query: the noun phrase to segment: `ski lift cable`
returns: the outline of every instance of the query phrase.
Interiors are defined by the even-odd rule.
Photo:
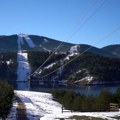
[[[84,26],[82,24],[80,25],[81,21],[79,21],[79,23],[74,26],[73,30],[68,34],[69,35],[66,41],[69,40],[74,34],[77,31],[76,29],[78,29],[78,26],[80,30],[80,27]],[[40,68],[47,62],[60,47],[64,43],[62,41],[55,50],[33,74],[36,72],[39,71]],[[90,9],[88,9],[87,13],[80,19],[81,20],[83,19],[84,20],[84,19],[92,11],[93,6],[95,6],[97,2],[97,0],[94,1],[94,4],[90,7]],[[83,24],[85,24],[85,22]],[[81,26],[79,27],[79,26]],[[87,21],[86,21],[87,22]]]
[[[95,11],[92,12],[94,13],[91,13],[91,15],[87,17],[88,18],[84,20],[81,25],[77,26],[75,30],[71,33],[71,36],[70,35],[68,40],[71,38],[72,38],[73,35],[79,31],[79,29],[83,27],[83,25],[84,25],[88,22],[90,18],[94,16],[100,8],[104,5],[106,1],[104,1],[99,7],[98,5],[98,9],[97,7]]]
[[[80,29],[80,27],[82,27],[88,20],[91,17],[89,16],[89,18],[86,20],[86,22],[83,22],[83,24],[81,24],[81,26],[79,25],[81,23],[77,24],[72,31],[70,37],[67,40],[69,40],[74,35],[75,32],[77,32]],[[47,62],[60,47],[64,43],[62,42],[58,45],[58,47],[55,49],[55,51],[53,51],[53,53],[44,62],[33,74],[30,75],[32,76],[35,72],[39,71],[39,69]],[[95,12],[94,15],[98,9],[102,7],[102,5],[104,5],[104,4],[106,1],[103,2],[99,7],[99,8],[97,8],[97,10]],[[86,17],[88,13],[90,12],[90,10],[87,11],[87,13],[83,16],[83,18]],[[96,0],[93,5],[95,5],[97,2]],[[74,30],[76,28],[76,30]],[[92,10],[92,9],[91,9]],[[93,15],[93,14],[92,14]],[[74,31],[73,31],[74,30]]]
[[[96,8],[93,7],[97,4],[97,0],[95,0],[91,7],[89,8],[87,12],[82,18],[75,26],[71,32],[66,40],[68,40],[81,28],[82,28],[83,25],[93,16],[94,16],[97,11],[105,4],[106,0],[103,0],[105,1]],[[38,69],[33,72],[30,76],[34,75],[37,71],[39,71],[40,68],[43,67],[43,66],[53,55],[60,47],[63,43],[62,41],[57,47],[51,54],[43,63]],[[92,12],[90,16],[87,15],[90,14],[91,11],[93,11],[93,14]],[[81,25],[81,20],[83,20],[82,24]]]
[[[85,50],[81,53],[80,53],[74,58],[61,66],[51,72],[47,74],[42,76],[43,77],[38,77],[36,78],[41,78],[41,79],[46,77],[50,75],[58,70],[62,67],[64,67],[79,57],[92,48],[94,47],[92,46],[91,46]],[[96,41],[94,45],[98,45],[99,43],[107,38],[109,38],[111,35],[120,30],[120,26],[118,27],[111,32],[105,36],[100,40]]]
[[[36,70],[35,71],[32,75],[31,73],[32,76],[35,72],[39,71],[40,68],[50,59],[53,55],[60,47],[63,43],[64,42],[60,42],[60,43],[50,56],[46,59],[40,67]],[[65,38],[66,42],[67,40],[66,41],[66,37],[67,39],[69,39],[67,37],[68,37],[69,37],[70,34],[73,34],[71,33],[75,30],[73,29],[76,29],[76,26],[77,28],[80,23],[77,23],[73,28],[71,32],[68,34],[67,35]],[[90,8],[87,12],[82,18],[82,20],[85,16],[86,15],[90,12]],[[93,5],[92,6],[95,4],[96,4],[97,1],[95,0]],[[80,18],[80,20],[81,20],[81,19]],[[80,22],[80,21],[79,20],[79,22]]]

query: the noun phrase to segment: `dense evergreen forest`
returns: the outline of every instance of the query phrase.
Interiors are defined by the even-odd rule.
[[[15,80],[16,80],[17,76],[16,74],[17,66],[17,53],[11,52],[13,53],[9,52],[4,52],[6,53],[0,53],[0,117],[1,119],[5,119],[7,116],[9,112],[11,107],[12,107],[12,100],[14,96],[14,92],[12,87],[6,82],[4,81]]]
[[[13,52],[7,52],[3,53],[0,53],[0,79],[5,80],[16,80],[17,76],[16,77],[17,63],[17,53]]]
[[[32,68],[32,71],[35,71],[38,67],[42,65],[45,60],[53,53],[51,52],[52,53],[46,52],[29,52],[28,55],[29,62]],[[66,56],[66,54],[56,54],[52,56],[48,62],[47,61],[43,67],[48,65],[54,62],[58,61]]]
[[[100,80],[100,82],[113,82],[111,83],[118,81],[120,81],[120,59],[118,58],[106,57],[90,53],[86,53],[76,59],[65,67],[63,77],[64,79],[68,79],[69,82],[82,79],[83,78],[87,76],[88,75],[93,76],[93,81],[91,82],[94,82],[94,80]],[[81,70],[81,72],[77,72],[80,70]]]
[[[119,58],[111,57],[107,57],[91,53],[85,53],[70,63],[65,66],[62,72],[62,74],[59,74],[59,70],[54,73],[45,78],[46,80],[49,77],[50,82],[52,80],[54,76],[57,76],[57,79],[62,79],[63,81],[67,81],[67,83],[72,84],[79,84],[77,85],[84,84],[88,84],[86,78],[84,81],[81,79],[88,77],[86,76],[91,76],[92,78],[92,79],[89,83],[89,84],[93,84],[95,81],[99,81],[96,83],[116,83],[120,82],[120,60]],[[63,59],[69,54],[56,54],[42,67],[42,71],[39,76],[43,76],[51,72],[62,65],[70,61],[68,60]],[[33,70],[37,69],[47,58],[50,54],[51,53],[37,52],[32,52],[30,53],[29,54],[29,60]],[[56,63],[51,67],[47,69],[44,69],[44,67],[52,63]],[[75,57],[73,55],[70,59],[70,60]],[[76,82],[77,81],[79,82]]]
[[[120,88],[118,88],[116,92],[117,93],[111,93],[107,91],[103,90],[99,95],[95,96],[89,96],[83,95],[79,93],[72,92],[63,90],[55,90],[51,91],[52,95],[53,95],[53,99],[57,100],[59,102],[67,109],[75,111],[89,112],[96,111],[110,111],[110,103],[113,103],[118,104],[118,108],[111,109],[114,111],[118,110],[118,109],[120,105]]]
[[[12,107],[12,100],[14,96],[14,92],[12,87],[6,82],[2,82],[0,79],[0,117],[1,119],[5,119],[7,116],[9,112],[11,107]]]

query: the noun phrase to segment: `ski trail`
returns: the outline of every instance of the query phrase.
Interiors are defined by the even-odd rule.
[[[37,119],[44,120],[57,120],[55,119],[59,120],[63,118],[66,118],[67,119],[72,116],[88,116],[100,118],[110,120],[118,120],[112,117],[119,116],[120,116],[120,111],[114,112],[73,112],[75,111],[71,112],[70,110],[66,110],[64,109],[63,113],[62,110],[62,105],[55,101],[53,99],[52,95],[48,93],[35,92],[27,91],[15,91],[18,96],[19,96],[26,106],[27,113],[28,115],[26,116],[30,119],[28,120],[34,120],[34,118],[36,118],[35,120],[39,120]]]
[[[18,41],[17,39],[18,47],[18,52],[22,50],[21,44],[22,46],[24,44],[23,40],[22,35],[18,35]]]
[[[20,45],[24,44],[23,41],[23,36],[22,35],[18,35],[18,41],[17,39],[18,43],[18,48],[17,59],[18,63],[17,76],[17,81],[27,81],[28,77],[28,76],[31,72],[31,70],[30,66],[28,62],[28,54],[24,52],[23,54],[22,50],[22,46]]]
[[[59,113],[61,113],[61,106],[60,104],[56,102],[51,100],[52,98],[53,97],[49,94],[45,93],[40,93],[40,94],[37,92],[31,92],[32,94],[27,95],[25,90],[25,92],[21,91],[15,91],[18,96],[19,96],[26,106],[26,107],[27,118],[29,118],[29,120],[33,120],[35,118],[36,118],[35,120],[42,119],[46,114],[49,115],[47,114],[52,114],[56,112]]]
[[[24,38],[27,43],[29,46],[29,47],[34,48],[35,46],[35,45],[32,40],[28,35],[24,35]]]
[[[39,120],[41,116],[40,117],[40,113],[39,115],[37,111],[39,111],[41,113],[42,113],[42,109],[39,108],[39,106],[37,106],[32,102],[30,98],[26,97],[26,96],[19,93],[16,94],[21,98],[22,102],[24,102],[25,106],[26,106],[26,110],[27,118],[30,120]]]

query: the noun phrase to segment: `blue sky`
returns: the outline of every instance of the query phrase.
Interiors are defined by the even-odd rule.
[[[117,27],[120,26],[120,0],[106,0],[105,4],[97,11],[95,15],[90,18],[82,27],[82,28],[77,31],[73,36],[68,39],[66,39],[67,34],[69,36],[71,35],[69,34],[73,28],[77,23],[81,23],[80,21],[82,18],[87,12],[94,2],[96,1],[99,3],[96,5],[100,5],[104,0],[0,0],[0,35],[6,35],[17,34],[21,33],[32,34],[49,37],[52,38],[63,41],[79,44],[87,44],[94,45],[97,40],[101,39],[112,31]],[[120,30],[119,30],[109,38],[106,39],[94,46],[101,47],[111,44],[120,44]]]

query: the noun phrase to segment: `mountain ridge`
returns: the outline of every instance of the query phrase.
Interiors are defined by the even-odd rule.
[[[61,44],[61,45],[56,52],[69,52],[70,48],[75,45],[77,44],[65,42],[58,40],[57,40],[47,37],[36,35],[28,35],[31,39],[35,45],[37,47],[31,48],[30,48],[28,44],[26,42],[24,36],[23,39],[24,45],[23,43],[22,50],[25,51],[45,51],[50,52],[55,51],[56,48]],[[18,38],[17,34],[13,34],[15,35],[1,35],[0,38],[0,52],[17,52],[18,50],[18,44],[17,42]],[[120,49],[116,54],[111,51],[110,46],[113,46],[115,50],[116,48],[116,47],[120,46],[119,44],[117,45],[112,45],[106,46],[102,48],[97,48],[97,47],[86,44],[78,44],[76,45],[80,45],[80,51],[78,52],[82,52],[88,49],[90,49],[87,51],[94,53],[106,56],[113,57],[120,57]],[[23,36],[26,35],[27,34],[23,34]]]
[[[39,71],[37,71],[36,77],[46,76],[46,74],[48,74],[56,69],[58,69],[58,71],[52,74],[43,80],[50,80],[50,82],[52,82],[62,80],[68,84],[70,83],[79,85],[84,84],[102,84],[108,82],[113,82],[111,83],[119,82],[120,77],[119,72],[120,74],[120,62],[119,45],[114,45],[106,46],[102,48],[101,49],[90,45],[84,44],[74,44],[63,42],[62,43],[61,47],[57,50],[56,51],[57,47],[61,44],[61,41],[58,41],[47,37],[32,35],[21,34],[17,35],[5,36],[0,36],[0,53],[5,52],[3,53],[8,53],[13,57],[13,53],[9,53],[10,52],[17,52],[15,54],[20,53],[20,57],[22,53],[24,59],[24,54],[28,54],[28,61],[33,71],[43,64],[53,51],[55,51],[55,53],[50,59],[47,63],[45,63]],[[3,62],[7,65],[5,70],[7,74],[8,68],[7,61],[11,61],[9,57],[8,56],[7,60],[2,60],[2,56],[5,54],[1,54],[1,66],[4,66]],[[13,62],[16,64],[15,67],[13,64],[13,73],[11,73],[12,77],[12,78],[16,78],[16,71],[15,73],[16,67],[18,63]],[[65,66],[63,65],[67,63],[70,63]],[[70,61],[75,58],[75,60],[71,62]],[[16,62],[17,62],[18,57],[16,57]],[[24,66],[23,66],[21,70],[23,70]],[[32,80],[36,79],[38,78],[32,78],[34,79]],[[9,77],[9,74],[6,76]],[[113,53],[113,52],[113,51],[117,53]],[[2,73],[2,69],[0,72]]]
[[[112,45],[109,45],[102,48],[103,49],[101,50],[108,51],[113,54],[118,55],[120,58],[120,44],[116,44]]]

